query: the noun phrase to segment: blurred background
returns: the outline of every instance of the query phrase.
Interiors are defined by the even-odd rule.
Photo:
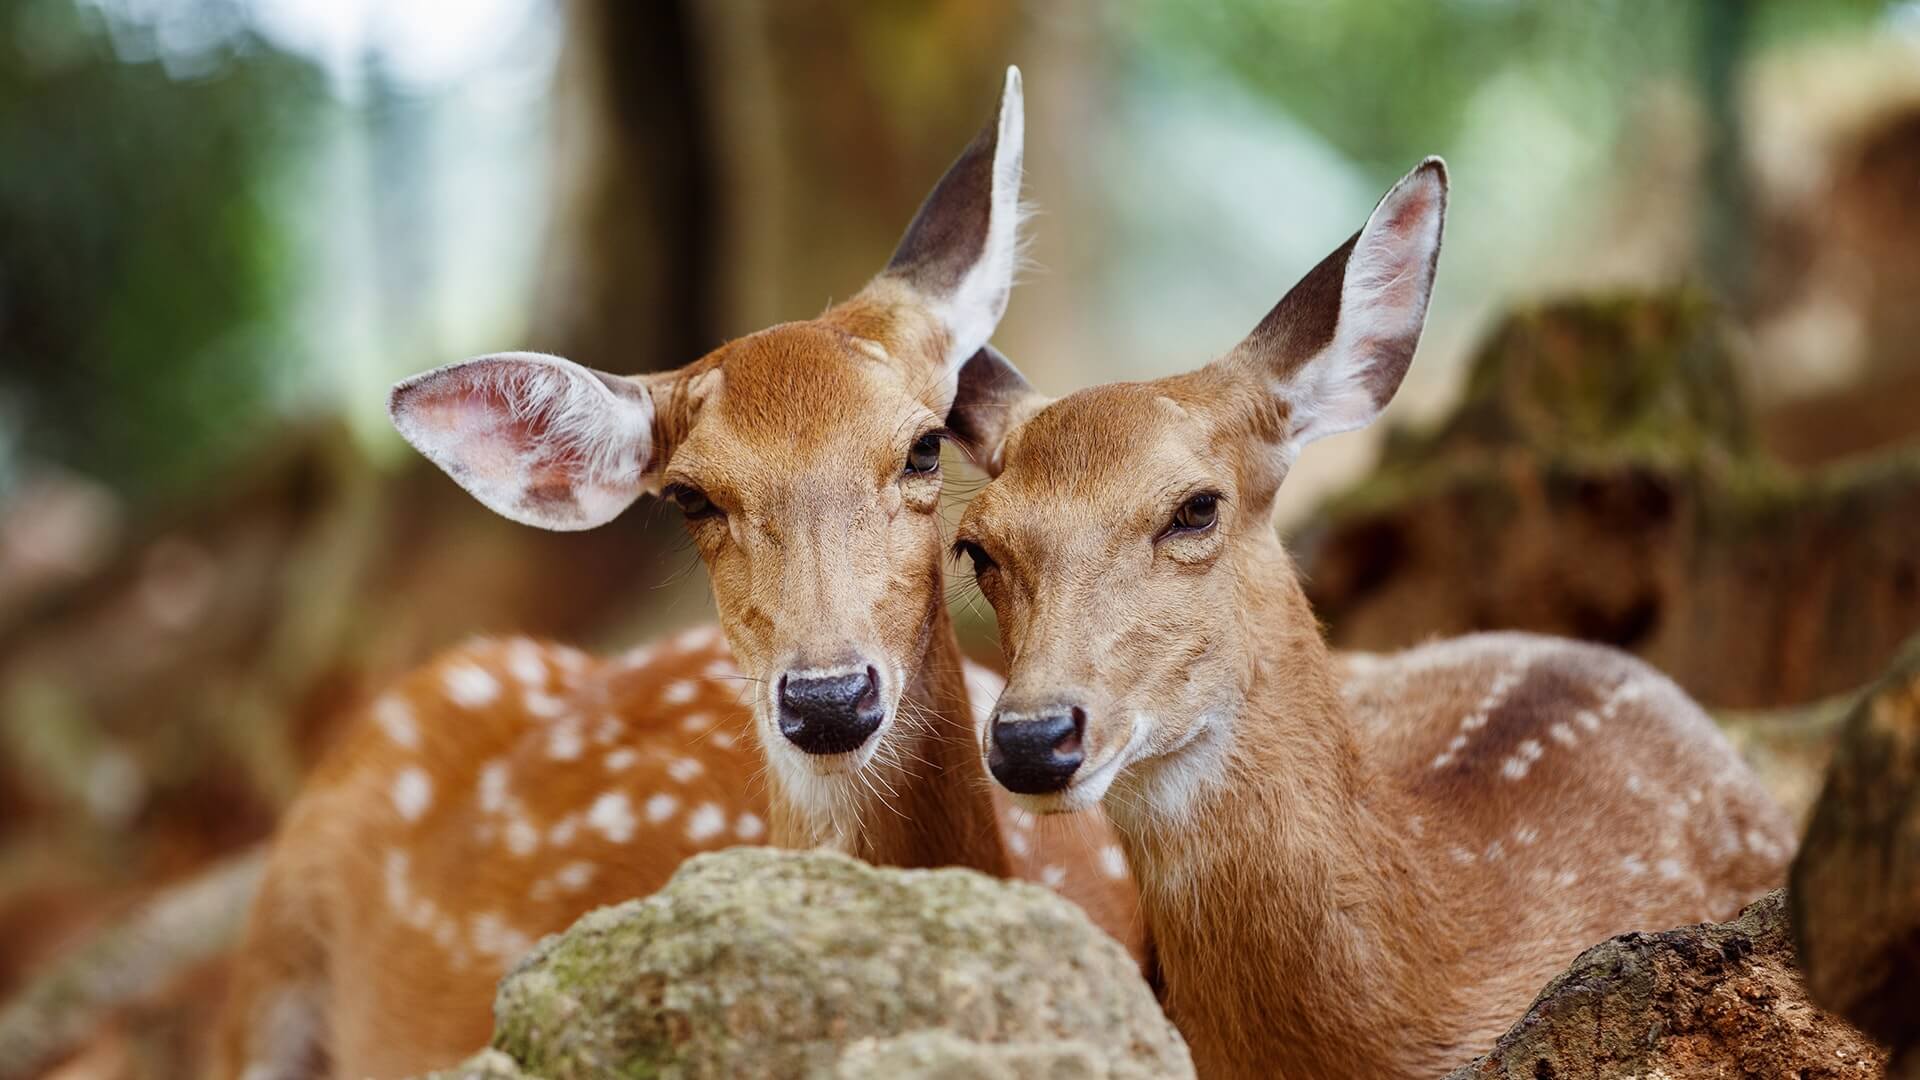
[[[1421,356],[1383,425],[1315,448],[1292,477],[1280,512],[1336,643],[1380,649],[1474,628],[1519,626],[1607,641],[1646,655],[1724,715],[1790,802],[1812,794],[1830,703],[1872,676],[1920,621],[1920,3],[1871,0],[940,0],[915,4],[845,0],[0,0],[0,1003],[61,968],[130,910],[254,850],[350,708],[383,680],[473,633],[528,632],[608,649],[712,617],[704,578],[671,513],[647,505],[593,534],[544,535],[491,516],[400,443],[384,421],[384,389],[399,376],[478,352],[532,347],[621,373],[679,366],[731,336],[816,312],[879,269],[921,197],[991,111],[1006,63],[1026,72],[1032,257],[997,341],[1047,392],[1191,368],[1232,346],[1304,270],[1358,227],[1380,192],[1427,153],[1447,156],[1456,186],[1438,291]],[[191,963],[109,964],[77,983],[75,1009],[0,1075],[193,1076],[222,978],[216,929],[180,950]],[[971,648],[992,655],[993,629],[980,605],[962,621]]]

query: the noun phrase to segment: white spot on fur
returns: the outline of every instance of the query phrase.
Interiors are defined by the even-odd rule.
[[[736,738],[732,733],[716,729],[709,737],[714,745],[723,749],[732,749],[736,743]]]
[[[644,806],[645,815],[648,821],[655,824],[661,824],[673,817],[679,806],[679,798],[671,793],[661,792],[653,795],[647,800]]]
[[[517,638],[508,646],[506,663],[509,674],[522,683],[530,687],[542,687],[547,683],[548,670],[540,648],[527,638]]]
[[[599,796],[589,809],[586,820],[589,826],[602,834],[611,842],[618,844],[624,843],[633,837],[636,822],[630,801],[624,792],[608,792]]]
[[[661,695],[662,701],[670,705],[682,705],[690,703],[698,696],[699,689],[697,683],[686,679],[679,679],[668,683],[664,688]]]
[[[604,766],[608,772],[619,772],[628,769],[638,761],[639,753],[631,748],[622,748],[608,752],[603,759]]]
[[[1407,830],[1410,835],[1416,837],[1420,837],[1424,835],[1424,824],[1423,817],[1419,815],[1413,815],[1408,818],[1407,825]]]
[[[604,747],[609,746],[618,741],[624,726],[619,717],[610,714],[601,717],[597,723],[593,735],[593,739],[596,745]]]
[[[713,725],[713,719],[710,714],[702,712],[694,712],[685,716],[680,723],[681,730],[688,734],[700,734],[705,732]]]
[[[1563,746],[1571,747],[1576,743],[1577,738],[1571,727],[1566,722],[1556,722],[1550,726],[1548,734],[1553,740]]]
[[[1576,884],[1579,880],[1579,876],[1575,871],[1569,870],[1562,870],[1555,879],[1555,884],[1562,888],[1570,887]]]
[[[716,626],[709,625],[690,628],[679,633],[673,640],[672,645],[678,652],[688,652],[711,648],[719,642],[720,634]]]
[[[711,679],[722,679],[729,678],[737,674],[737,668],[730,661],[723,659],[716,659],[708,664],[702,672],[705,677]]]
[[[539,691],[528,691],[523,696],[522,702],[524,710],[531,715],[544,719],[551,719],[562,716],[567,710],[567,702],[559,697]]]
[[[697,759],[688,757],[674,758],[668,763],[666,770],[669,776],[675,781],[683,784],[689,782],[703,774],[705,770],[704,765]]]
[[[463,708],[473,709],[485,707],[497,699],[501,689],[499,681],[484,669],[470,663],[460,663],[447,667],[442,674],[443,687],[449,699]]]
[[[764,821],[757,815],[749,811],[741,813],[736,820],[734,831],[737,838],[743,841],[752,841],[763,835],[765,831]]]
[[[499,913],[489,912],[475,915],[469,918],[469,940],[474,950],[504,965],[516,960],[532,947],[532,939],[526,934],[508,925]]]
[[[387,903],[391,909],[397,912],[404,912],[410,903],[409,877],[410,873],[410,859],[407,853],[390,848],[385,854],[384,865],[384,880]]]
[[[1658,861],[1656,868],[1659,875],[1665,880],[1679,880],[1685,876],[1684,868],[1677,860],[1670,858],[1665,858]]]
[[[509,851],[516,856],[523,857],[529,856],[538,848],[540,840],[538,829],[529,821],[522,819],[515,819],[508,824],[505,834],[505,842]]]
[[[651,645],[635,647],[622,655],[619,662],[623,667],[630,669],[640,669],[649,666],[652,662],[656,654],[656,648]]]
[[[420,734],[412,709],[398,693],[388,693],[377,700],[372,711],[376,722],[391,741],[404,748],[411,750],[418,749],[420,742]]]
[[[717,803],[709,802],[701,805],[689,815],[685,832],[691,842],[702,843],[721,834],[726,829],[726,818],[724,809]]]
[[[578,814],[569,814],[553,825],[548,831],[548,841],[551,846],[561,847],[571,844],[575,838],[580,822]]]
[[[584,753],[585,741],[579,721],[575,718],[569,718],[555,724],[548,734],[548,756],[554,761],[569,761],[576,760]]]
[[[1487,846],[1484,857],[1488,861],[1496,861],[1501,858],[1504,853],[1503,842],[1499,839],[1495,839]]]
[[[597,867],[592,863],[585,861],[574,861],[562,867],[554,876],[554,880],[561,889],[570,893],[579,892],[589,885],[597,872]]]
[[[1031,845],[1026,833],[1017,829],[1007,833],[1007,843],[1010,851],[1017,856],[1024,857],[1030,853]]]
[[[1107,845],[1101,849],[1100,858],[1102,868],[1108,877],[1118,880],[1127,877],[1128,867],[1124,854],[1117,845]]]
[[[1475,853],[1459,846],[1455,846],[1450,849],[1450,857],[1458,864],[1465,865],[1474,863],[1477,859]]]
[[[1065,870],[1057,865],[1049,865],[1042,868],[1040,876],[1041,882],[1050,888],[1058,889],[1065,882],[1066,876]]]
[[[1528,739],[1521,742],[1514,753],[1503,762],[1502,773],[1507,779],[1516,781],[1525,777],[1534,763],[1542,756],[1543,746],[1538,740]]]
[[[508,793],[509,770],[506,761],[496,758],[488,761],[480,768],[478,785],[479,803],[482,810],[489,813],[499,813],[506,808]]]
[[[1621,868],[1628,876],[1637,877],[1645,873],[1647,868],[1643,859],[1637,855],[1628,855],[1621,861]]]
[[[1521,826],[1514,830],[1513,836],[1516,843],[1525,846],[1535,843],[1539,835],[1538,830],[1531,826]]]
[[[432,803],[432,780],[425,770],[415,766],[403,769],[397,775],[392,785],[391,796],[394,807],[403,820],[410,822],[418,821]]]

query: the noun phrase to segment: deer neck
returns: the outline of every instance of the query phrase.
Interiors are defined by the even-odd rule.
[[[1454,991],[1443,978],[1457,938],[1444,923],[1434,881],[1399,825],[1405,818],[1403,798],[1368,760],[1344,705],[1326,647],[1285,553],[1275,544],[1241,603],[1243,640],[1253,643],[1241,709],[1182,753],[1197,758],[1207,778],[1198,782],[1164,774],[1195,771],[1194,761],[1152,764],[1108,802],[1142,882],[1142,903],[1166,975],[1168,1009],[1189,1040],[1202,1075],[1410,1075],[1448,1062],[1447,1002]]]
[[[878,865],[909,867],[965,866],[997,877],[1011,876],[1011,866],[987,783],[982,775],[970,703],[964,680],[964,658],[945,606],[936,602],[923,625],[919,664],[909,675],[893,724],[879,753],[858,779],[837,778],[845,801],[827,815],[804,807],[776,781],[771,809],[773,841],[783,847],[832,847]]]

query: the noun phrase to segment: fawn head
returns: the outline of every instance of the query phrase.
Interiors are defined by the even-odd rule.
[[[638,376],[604,374],[553,356],[519,353],[480,356],[408,378],[391,391],[390,416],[405,438],[489,508],[515,521],[552,530],[577,530],[604,524],[646,492],[676,503],[710,575],[720,620],[740,669],[750,678],[757,730],[781,773],[813,776],[850,772],[872,758],[918,665],[941,607],[940,454],[962,364],[984,349],[1008,302],[1016,258],[1024,111],[1019,72],[1009,69],[998,111],[928,196],[885,269],[852,298],[809,320],[784,324],[732,341],[678,370]]]
[[[999,473],[972,501],[959,524],[955,549],[971,559],[980,588],[995,609],[1011,665],[1008,685],[981,740],[989,771],[1032,810],[1067,811],[1094,805],[1125,770],[1184,786],[1206,768],[1195,747],[1228,745],[1256,665],[1287,661],[1263,655],[1255,636],[1268,629],[1246,618],[1253,597],[1293,573],[1269,519],[1274,495],[1301,447],[1318,438],[1365,425],[1388,403],[1405,375],[1421,334],[1439,253],[1447,190],[1445,165],[1430,158],[1385,195],[1360,232],[1312,269],[1232,352],[1197,371],[1151,382],[1098,386],[1049,403],[1001,361],[968,366],[953,424],[990,449],[979,456]],[[1312,622],[1303,602],[1288,617]]]

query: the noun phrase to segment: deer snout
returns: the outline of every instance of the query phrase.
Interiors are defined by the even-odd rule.
[[[997,712],[992,719],[987,764],[992,775],[1008,790],[1020,794],[1048,794],[1064,789],[1085,759],[1083,743],[1087,714],[1078,706],[1059,705],[1025,713]]]
[[[781,734],[802,751],[814,755],[834,755],[858,750],[886,719],[878,673],[872,664],[844,670],[787,672],[779,678],[777,719]]]

